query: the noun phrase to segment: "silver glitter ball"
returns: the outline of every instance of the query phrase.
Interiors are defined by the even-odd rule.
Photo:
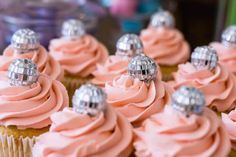
[[[172,94],[172,104],[171,104],[174,109],[181,112],[187,116],[189,116],[192,114],[202,114],[205,106],[205,98],[204,96],[200,91],[193,87],[182,86],[176,91]]]
[[[162,27],[173,28],[175,25],[175,20],[173,16],[170,12],[166,11],[162,11],[158,12],[152,15],[150,25],[153,27]]]
[[[37,33],[31,30],[26,28],[27,29],[21,29],[15,32],[12,37],[11,40],[11,46],[15,49],[17,53],[25,53],[36,50],[38,49],[40,45],[39,41],[39,37]]]
[[[14,60],[13,60],[9,67],[8,72],[8,78],[10,82],[11,85],[16,86],[27,86],[37,82],[39,74],[38,73],[37,66],[32,60],[28,59],[16,59]]]
[[[90,84],[84,84],[86,85],[82,85],[79,89],[78,88],[75,92],[73,96],[72,101],[73,109],[78,113],[82,114],[86,114],[90,116],[95,116],[99,114],[105,110],[106,106],[106,98],[107,96],[104,91],[100,88],[94,85]]]
[[[128,71],[129,75],[135,77],[133,78],[138,78],[139,80],[147,82],[147,83],[151,81],[156,79],[157,71],[157,66],[154,60],[143,54],[139,55],[138,55],[131,59],[131,60],[128,65]]]
[[[122,36],[117,42],[116,46],[117,52],[116,50],[116,55],[127,57],[132,57],[138,54],[144,53],[143,52],[143,45],[141,40],[137,35],[133,34],[126,34]]]
[[[80,37],[86,34],[85,27],[83,23],[79,20],[74,19],[70,19],[68,20],[63,23],[61,32],[63,37],[71,39],[81,38]]]
[[[195,48],[191,56],[191,63],[199,70],[207,69],[210,70],[214,70],[217,65],[218,61],[218,56],[216,50],[215,51],[212,47],[206,46],[203,46]]]
[[[236,45],[236,26],[234,25],[235,26],[230,26],[226,28],[223,32],[221,36],[222,43],[226,46],[229,47],[234,47],[235,49]]]

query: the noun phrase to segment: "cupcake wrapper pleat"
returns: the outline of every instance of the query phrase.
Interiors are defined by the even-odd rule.
[[[32,148],[35,142],[35,137],[31,138],[27,137],[25,138],[21,137],[17,139],[18,138],[14,138],[11,134],[11,136],[4,135],[0,135],[0,156],[3,157],[32,157]]]

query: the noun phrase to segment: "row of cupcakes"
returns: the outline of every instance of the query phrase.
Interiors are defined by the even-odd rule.
[[[189,46],[179,31],[174,28],[174,17],[168,12],[162,11],[153,15],[149,27],[141,32],[140,39],[137,35],[131,34],[127,34],[121,37],[117,42],[117,49],[116,54],[108,57],[108,52],[104,45],[102,44],[90,35],[86,34],[84,26],[81,21],[73,19],[65,21],[62,26],[61,32],[62,36],[59,38],[51,40],[49,47],[49,55],[45,48],[40,45],[38,38],[38,34],[31,30],[27,29],[22,29],[18,31],[12,36],[11,43],[4,51],[1,57],[0,70],[6,71],[13,58],[28,58],[33,60],[37,65],[40,71],[50,76],[54,79],[60,80],[66,87],[71,98],[74,90],[82,84],[91,80],[94,83],[100,86],[104,87],[105,83],[122,74],[127,73],[127,66],[130,58],[138,54],[144,53],[155,60],[160,66],[161,72],[157,74],[165,80],[172,78],[172,72],[176,70],[177,65],[186,61],[189,56]]]
[[[209,109],[205,108],[205,99],[202,93],[193,87],[180,87],[172,96],[172,103],[170,100],[170,93],[168,85],[158,79],[157,74],[157,67],[154,61],[148,57],[142,54],[135,57],[129,62],[128,69],[128,74],[124,74],[111,82],[106,84],[104,89],[108,96],[102,90],[93,85],[84,85],[75,92],[72,102],[73,109],[68,108],[68,98],[66,95],[65,89],[60,82],[54,80],[54,84],[57,84],[60,88],[56,90],[54,86],[48,86],[50,92],[38,89],[46,85],[41,82],[52,80],[44,74],[38,74],[36,66],[30,59],[17,59],[13,61],[9,67],[8,74],[3,72],[0,86],[2,91],[0,97],[2,105],[1,112],[3,119],[1,119],[2,156],[31,156],[31,150],[34,144],[36,137],[36,143],[33,149],[33,156],[39,156],[43,157],[52,156],[84,157],[85,156],[130,156],[134,146],[136,156],[146,157],[153,156],[216,156],[223,157],[229,154],[231,146],[228,134],[224,126],[215,113]],[[52,98],[53,106],[49,102],[55,93],[62,96],[55,100]],[[155,96],[142,97],[149,92]],[[114,91],[125,95],[121,96],[114,93]],[[125,78],[125,81],[116,81],[123,78]],[[131,90],[128,94],[123,92]],[[114,95],[116,102],[112,101]]]
[[[231,146],[228,134],[223,124],[214,112],[204,106],[205,100],[203,94],[198,90],[192,87],[183,86],[173,93],[171,104],[166,104],[163,112],[155,113],[146,119],[138,126],[132,127],[125,117],[110,105],[106,103],[106,94],[99,88],[93,85],[82,85],[75,93],[73,99],[73,107],[64,109],[63,111],[55,113],[51,116],[52,123],[49,132],[42,134],[36,139],[36,143],[33,148],[33,157],[40,157],[60,156],[69,157],[80,157],[93,156],[108,157],[112,156],[117,157],[127,157],[131,156],[144,157],[186,156],[217,157],[226,157],[230,152]]]
[[[63,85],[54,79],[60,80],[65,85],[70,96],[74,93],[74,90],[84,83],[90,81],[104,88],[108,95],[107,102],[114,107],[132,123],[134,127],[140,127],[147,118],[154,114],[161,112],[165,112],[164,106],[170,103],[170,96],[173,90],[169,85],[177,89],[183,85],[188,85],[196,87],[205,94],[206,100],[206,105],[217,112],[226,112],[222,118],[227,125],[227,129],[230,133],[230,137],[234,143],[234,120],[235,110],[235,78],[231,72],[232,66],[227,69],[222,64],[226,61],[229,65],[233,65],[232,60],[228,61],[230,57],[223,62],[219,54],[220,64],[217,63],[218,57],[216,51],[208,46],[200,47],[195,49],[191,57],[192,59],[191,63],[182,64],[177,68],[177,64],[185,62],[189,55],[189,46],[184,40],[180,32],[173,28],[173,18],[171,24],[165,19],[171,19],[170,13],[164,12],[160,12],[155,15],[149,27],[141,33],[142,43],[138,36],[130,34],[122,36],[117,43],[117,51],[115,56],[108,57],[107,49],[93,37],[86,34],[80,21],[74,20],[66,21],[63,26],[61,38],[52,40],[49,49],[49,55],[44,48],[39,44],[36,32],[26,29],[20,30],[13,35],[11,44],[0,58],[0,68],[3,78],[11,62],[16,58],[28,58],[33,60],[36,64],[40,73],[46,74],[45,79],[42,83],[33,81],[32,86],[27,84],[16,82],[10,84],[18,86],[10,86],[14,92],[3,86],[5,91],[10,95],[13,93],[19,98],[22,98],[22,102],[18,99],[19,104],[27,106],[27,99],[37,100],[33,110],[28,105],[26,113],[23,108],[22,115],[14,110],[19,108],[18,104],[5,111],[14,112],[13,116],[40,116],[44,111],[40,110],[41,103],[48,102],[50,104],[45,112],[48,111],[41,125],[36,125],[34,120],[30,121],[34,124],[27,126],[21,126],[19,121],[16,123],[11,123],[7,121],[3,128],[3,132],[15,135],[13,130],[17,130],[16,139],[20,137],[20,147],[14,142],[15,136],[7,137],[3,140],[12,141],[14,146],[9,145],[10,150],[15,149],[16,154],[18,149],[24,152],[28,152],[23,143],[31,149],[34,142],[34,138],[40,134],[46,132],[51,121],[49,117],[53,113],[61,110],[69,104],[67,95],[65,90],[62,86],[60,91],[53,86],[49,87],[50,81],[55,82],[61,86]],[[233,31],[234,27],[230,27],[230,31],[225,31],[221,46],[227,50],[232,49],[229,53],[229,57],[233,51],[234,45],[234,35]],[[167,84],[161,80],[161,75],[167,80],[172,79],[172,72],[177,70],[174,76],[174,81]],[[160,63],[161,74],[159,67],[154,63],[163,57],[166,62]],[[55,95],[59,94],[60,98],[55,102],[50,98],[50,94]],[[31,98],[32,94],[39,92],[45,93],[37,98]],[[178,62],[172,62],[176,52],[181,52],[177,57]],[[8,100],[4,92],[2,100],[3,104]],[[14,79],[27,77],[13,74]],[[17,88],[22,84],[29,92],[22,91],[23,87]],[[156,60],[155,61],[142,54],[145,53]],[[35,83],[41,85],[34,90]],[[42,90],[46,85],[49,92]],[[10,96],[10,100],[15,100],[15,96]],[[35,134],[30,133],[39,130],[44,129]],[[145,38],[142,36],[146,34],[150,34]],[[175,48],[172,52],[171,45]],[[162,41],[168,41],[166,45]],[[12,125],[18,127],[7,127]],[[19,136],[18,132],[24,134]],[[28,134],[30,138],[25,139]],[[166,49],[166,53],[160,54],[165,51]],[[54,89],[56,94],[53,93]]]
[[[61,80],[67,87],[69,91],[74,92],[73,87],[78,87],[78,85],[94,78],[93,83],[104,86],[105,82],[110,81],[116,76],[127,72],[127,68],[126,68],[129,58],[137,54],[144,53],[155,60],[159,64],[163,80],[165,81],[173,79],[173,72],[177,71],[177,66],[188,61],[190,54],[190,49],[188,44],[184,39],[182,34],[178,30],[174,28],[174,18],[169,12],[161,11],[152,16],[149,27],[141,32],[140,38],[133,34],[128,34],[121,37],[118,41],[116,55],[108,57],[108,51],[103,45],[90,35],[86,34],[83,24],[77,20],[69,20],[65,22],[62,27],[62,37],[57,39],[52,40],[49,46],[49,55],[46,54],[46,49],[41,46],[38,40],[38,35],[30,29],[23,29],[18,31],[13,35],[11,45],[7,47],[0,58],[1,59],[0,70],[4,70],[6,71],[10,61],[16,57],[27,58],[33,59],[33,60],[38,66],[40,71],[49,75],[54,79]],[[218,43],[212,43],[211,45],[216,48],[219,56],[220,62],[224,62],[231,69],[233,69],[234,61],[232,53],[234,49],[235,27],[228,27],[222,35],[222,44]]]
[[[33,156],[51,156],[51,152],[55,156],[80,156],[82,157],[101,153],[99,156],[129,156],[133,149],[132,141],[133,137],[131,123],[138,127],[142,121],[153,114],[161,111],[164,107],[164,105],[169,103],[169,87],[157,77],[157,64],[152,60],[143,54],[135,57],[131,60],[127,69],[129,69],[129,74],[123,74],[120,79],[126,79],[119,84],[107,88],[106,91],[110,93],[108,96],[109,101],[102,90],[92,85],[85,85],[75,92],[72,102],[74,108],[73,112],[68,106],[68,96],[65,88],[59,81],[55,80],[44,74],[39,72],[36,64],[31,59],[14,59],[9,66],[8,71],[1,71],[0,91],[2,91],[0,95],[1,112],[0,121],[0,146],[0,150],[1,156],[32,156],[32,148],[36,138],[40,135],[39,139],[53,132],[54,124],[58,124],[58,129],[64,130],[61,135],[68,131],[68,133],[64,140],[69,137],[69,143],[54,135],[52,137],[63,141],[50,144],[54,147],[56,143],[60,146],[55,153],[47,148],[40,153],[37,151]],[[116,101],[113,105],[112,101],[114,92],[123,88],[127,88],[123,90],[129,90],[126,94],[137,96],[141,96],[147,92],[148,95],[140,99],[137,97],[132,99],[128,98],[131,108],[126,109],[125,103],[123,102],[123,111],[114,105],[123,101],[120,95]],[[105,144],[103,150],[99,144],[96,149],[97,142],[102,142],[111,135],[111,139]],[[88,132],[95,131],[95,133],[81,141],[80,136]],[[104,115],[98,115],[101,111],[104,112],[104,106],[107,102],[109,104],[104,117]],[[99,123],[101,126],[100,131],[96,131],[96,127],[99,127]],[[136,112],[125,113],[125,110],[130,111],[132,110]],[[88,151],[90,147],[94,147],[94,151]],[[113,107],[119,110],[113,112]],[[79,141],[74,141],[77,136]],[[47,138],[49,145],[50,138]],[[108,91],[113,89],[113,93]],[[65,143],[64,147],[60,144]],[[86,144],[88,141],[91,145]],[[149,98],[149,94],[153,96]],[[93,140],[91,144],[89,140]],[[79,114],[73,113],[74,111]]]

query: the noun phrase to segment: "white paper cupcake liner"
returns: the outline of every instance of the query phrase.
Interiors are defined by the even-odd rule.
[[[11,136],[4,135],[0,135],[0,157],[32,157],[32,148],[35,142],[35,137],[31,138],[27,137],[25,138],[21,137],[18,139],[14,138],[11,134]]]

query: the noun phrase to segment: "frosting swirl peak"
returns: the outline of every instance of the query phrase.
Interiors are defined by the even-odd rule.
[[[0,79],[0,125],[9,126],[13,125],[20,129],[35,128],[33,129],[42,128],[51,125],[50,115],[55,112],[62,110],[65,107],[67,107],[69,102],[67,93],[65,87],[58,81],[50,79],[49,77],[43,74],[40,75],[37,82],[29,86],[11,86],[9,82],[7,81],[6,72],[1,72]]]
[[[190,48],[188,44],[185,40],[182,34],[176,29],[171,29],[160,27],[156,28],[150,27],[142,31],[140,37],[143,42],[145,54],[154,59],[158,64],[168,66],[176,65],[182,63],[186,62],[189,58],[190,52]]]
[[[226,156],[230,153],[231,146],[228,135],[223,125],[214,112],[209,109],[205,108],[204,113],[200,116],[194,114],[187,118],[183,113],[177,112],[170,106],[166,106],[165,110],[163,112],[156,114],[152,116],[143,123],[141,127],[134,130],[135,135],[134,140],[134,144],[136,152],[137,157],[152,157],[156,156],[161,157],[171,156],[178,157],[184,156],[213,157],[221,157]]]
[[[0,71],[7,71],[9,66],[13,60],[17,59],[18,58],[26,59],[30,59],[37,65],[39,72],[45,74],[49,76],[53,79],[62,80],[64,75],[64,72],[62,68],[58,62],[50,55],[48,53],[44,47],[40,46],[39,46],[38,50],[31,51],[26,53],[16,53],[15,54],[14,49],[12,46],[8,46],[4,51],[2,56],[0,56]]]
[[[226,69],[228,69],[234,73],[235,76],[236,74],[236,48],[234,47],[227,47],[221,43],[217,42],[214,42],[210,44],[217,52],[217,53],[219,57],[219,63],[220,63],[225,66],[228,68]]]
[[[122,75],[113,79],[114,80],[105,84],[105,90],[108,96],[107,102],[110,104],[127,117],[130,122],[134,123],[138,123],[142,121],[154,113],[159,112],[164,108],[164,105],[169,103],[171,99],[170,94],[172,90],[168,85],[158,79],[155,81],[150,81],[148,85],[144,82],[138,79],[128,75]]]
[[[99,42],[96,39],[90,35],[84,35],[79,38],[74,40],[69,40],[65,38],[53,39],[51,42],[49,47],[50,53],[56,60],[58,60],[61,65],[65,71],[66,74],[78,76],[85,77],[89,76],[96,68],[96,64],[100,63],[104,63],[108,56],[108,52],[106,48]]]
[[[225,67],[220,64],[219,63],[213,71],[205,69],[201,70],[197,70],[192,64],[188,63],[185,64],[183,64],[179,65],[178,71],[174,74],[175,81],[169,83],[176,89],[177,89],[181,86],[185,85],[188,86],[192,86],[202,91],[205,96],[206,102],[206,106],[207,106],[211,108],[220,112],[228,111],[236,107],[235,106],[236,99],[234,95],[236,95],[236,80],[232,73],[228,71]]]
[[[132,131],[131,126],[123,116],[115,112],[112,107],[108,106],[106,111],[95,117],[79,114],[75,112],[70,108],[66,108],[61,112],[56,113],[51,116],[52,122],[53,122],[49,132],[42,135],[38,137],[37,141],[33,149],[33,154],[36,157],[47,157],[54,156],[75,157],[95,156],[112,157],[110,156],[119,157],[128,157],[132,150]]]

